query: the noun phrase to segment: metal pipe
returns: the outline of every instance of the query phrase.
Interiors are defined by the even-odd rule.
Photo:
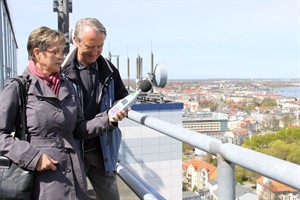
[[[130,90],[130,60],[128,56],[127,61],[127,68],[128,82],[128,88],[126,89]]]
[[[149,200],[165,200],[165,198],[163,197],[158,193],[150,186],[143,180],[139,177],[134,174],[124,167],[119,163],[117,163],[117,172],[120,177],[132,190],[140,199]]]
[[[58,21],[58,30],[61,31],[64,35],[66,39],[66,43],[64,51],[64,52],[66,56],[69,52],[70,37],[69,36],[69,0],[58,0],[54,3],[57,3]]]

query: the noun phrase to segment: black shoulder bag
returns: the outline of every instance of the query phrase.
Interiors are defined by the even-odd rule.
[[[21,168],[6,157],[4,156],[0,156],[0,199],[11,200],[30,200],[33,189],[34,177],[34,172],[26,170]],[[19,78],[12,78],[19,83],[19,87],[20,93],[19,98],[20,112],[19,117],[15,126],[15,133],[14,137],[17,137],[21,140],[28,140],[27,134],[26,119],[26,100],[27,92],[29,85],[26,79],[25,81],[23,77]]]

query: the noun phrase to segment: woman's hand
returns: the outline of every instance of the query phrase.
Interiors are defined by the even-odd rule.
[[[37,164],[36,169],[37,171],[41,171],[52,170],[54,171],[58,168],[54,165],[59,163],[57,162],[59,161],[54,160],[50,157],[47,155],[43,153],[40,157]]]

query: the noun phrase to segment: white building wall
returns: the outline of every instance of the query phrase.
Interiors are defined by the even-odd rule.
[[[119,158],[122,165],[134,172],[142,178],[166,199],[178,200],[182,200],[182,142],[176,140],[158,132],[125,118],[119,125],[123,134],[123,139],[121,145]],[[152,117],[154,117],[164,121],[172,123],[174,125],[182,126],[182,112],[181,108],[176,110],[166,110],[144,111],[137,111]]]

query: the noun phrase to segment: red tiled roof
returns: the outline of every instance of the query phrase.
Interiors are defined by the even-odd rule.
[[[207,172],[209,177],[217,168],[216,167],[210,164],[205,162],[206,161],[198,160],[193,160],[195,159],[187,161],[183,164],[183,167],[182,167],[185,172],[189,166],[192,165],[195,170],[200,170],[204,168]]]
[[[267,177],[262,176],[256,180],[256,182],[264,187],[267,187],[274,193],[290,192],[294,193],[299,192],[299,191],[295,189],[278,182],[270,179],[268,179],[269,181],[268,183],[264,183],[264,179]]]
[[[252,96],[263,97],[278,97],[281,95],[275,94],[255,94]]]
[[[185,94],[197,94],[198,92],[198,90],[194,89],[185,89],[187,90],[183,90],[182,93]]]

